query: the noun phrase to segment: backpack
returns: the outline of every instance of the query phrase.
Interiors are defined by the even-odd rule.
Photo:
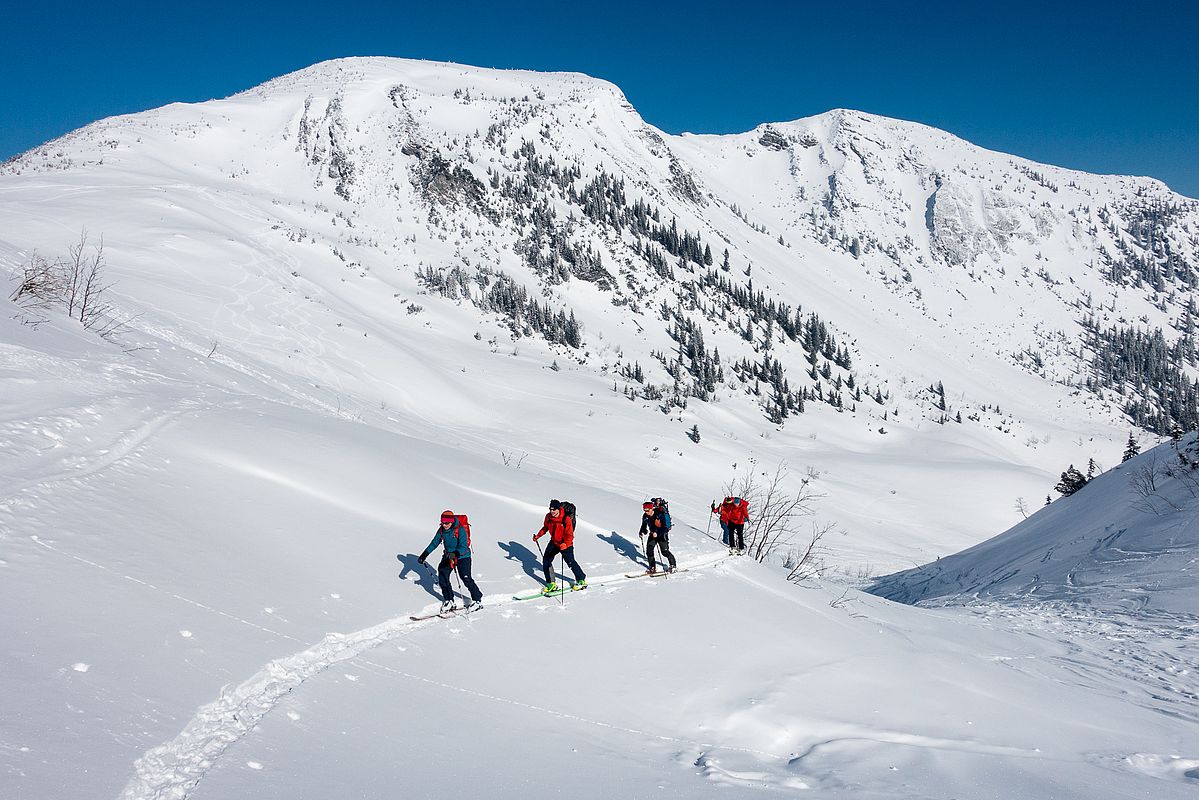
[[[470,526],[467,515],[461,514],[455,516],[461,531],[465,532],[467,540],[467,547],[469,551],[471,548],[471,535]]]
[[[668,533],[672,527],[672,523],[671,518],[669,512],[663,509],[662,516],[663,529],[663,533]]]
[[[669,503],[665,498],[658,497],[654,498],[651,498],[651,502],[653,502],[656,508],[660,508],[667,514],[669,514]]]
[[[570,518],[572,522],[572,529],[577,529],[576,507],[571,501],[562,501],[562,507],[565,516]]]

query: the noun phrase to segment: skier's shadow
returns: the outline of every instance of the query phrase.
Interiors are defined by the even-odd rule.
[[[635,563],[640,564],[646,563],[641,559],[641,554],[634,543],[614,531],[609,534],[605,535],[601,534],[596,536],[601,540],[610,544],[617,553]]]
[[[541,566],[541,558],[526,546],[514,540],[507,543],[497,542],[498,546],[504,551],[506,560],[518,561],[526,574],[535,579],[542,580],[543,576]]]
[[[439,599],[441,596],[436,586],[435,579],[431,568],[418,562],[419,556],[412,554],[397,554],[397,558],[403,565],[403,569],[398,577],[403,580],[408,580],[407,576],[411,573],[415,575],[415,582],[429,594]]]

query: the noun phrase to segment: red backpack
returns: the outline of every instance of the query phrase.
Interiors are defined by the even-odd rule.
[[[467,515],[461,514],[455,515],[455,516],[461,529],[466,532],[468,549],[471,549],[471,535],[470,526]]]

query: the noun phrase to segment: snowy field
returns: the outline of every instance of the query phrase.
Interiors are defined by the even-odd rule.
[[[797,792],[819,797],[1190,797],[1199,763],[1193,617],[1141,615],[1117,602],[1061,607],[1059,595],[931,609],[892,604],[832,580],[794,587],[773,568],[729,557],[702,529],[703,509],[676,508],[675,552],[690,571],[663,579],[624,579],[642,562],[635,530],[639,499],[544,469],[513,469],[464,449],[409,437],[229,389],[170,381],[53,323],[35,331],[5,321],[5,400],[2,598],[6,608],[0,734],[5,798],[169,798],[441,796],[450,787],[488,786],[487,796],[743,796]],[[414,623],[407,616],[435,604],[432,579],[414,562],[445,504],[471,514],[485,609],[465,618]],[[580,508],[579,555],[593,586],[558,600],[509,601],[513,593],[537,587],[534,532],[548,496],[571,497]],[[1084,495],[1058,502],[1025,523],[1058,519],[1038,536],[1064,544],[1082,538],[1095,517],[1159,523],[1154,515],[1130,515],[1123,492],[1110,492],[1108,506],[1060,520]],[[1195,553],[1193,516],[1177,540],[1176,595],[1189,596]],[[1138,560],[1122,573],[1161,587]]]

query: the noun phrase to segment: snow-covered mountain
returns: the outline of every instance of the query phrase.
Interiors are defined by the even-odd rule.
[[[442,795],[449,752],[463,784],[494,787],[489,796],[704,796],[816,789],[821,797],[1097,796],[1186,794],[1199,764],[1185,670],[1167,701],[1127,702],[1137,674],[1103,686],[1107,662],[1081,626],[1017,631],[1004,613],[897,606],[843,584],[946,555],[1008,528],[1047,492],[1067,463],[1115,462],[1136,419],[1158,431],[1193,423],[1198,209],[1153,180],[1088,176],[982,150],[923,126],[843,110],[733,136],[669,136],[643,122],[616,87],[591,78],[376,58],[329,61],[227,99],[99,121],[0,167],[0,276],[10,303],[0,319],[0,599],[15,612],[0,627],[0,796],[163,798]],[[734,481],[764,480],[786,463],[785,488],[809,487],[812,522],[828,526],[825,577],[796,588],[770,567],[727,558],[710,536],[708,503]],[[411,623],[435,589],[415,561],[446,506],[473,519],[477,575],[492,607],[464,620]],[[82,231],[105,248],[106,313],[90,329],[21,292],[33,263],[65,256]],[[574,499],[583,522],[578,552],[596,591],[532,605],[505,599],[536,584],[537,554],[529,540],[551,496]],[[672,544],[689,571],[657,582],[624,578],[640,556],[639,501],[666,494],[678,523]],[[1056,534],[1095,485],[1032,516]]]
[[[1177,419],[1189,427],[1197,398],[1189,309],[1193,309],[1199,209],[1151,179],[1103,178],[1024,162],[913,124],[843,110],[733,136],[667,136],[643,122],[614,85],[579,75],[510,72],[393,59],[351,59],[324,63],[224,100],[101,121],[8,162],[1,177],[5,259],[13,267],[34,252],[61,253],[83,228],[103,237],[120,310],[140,334],[213,357],[255,376],[267,371],[286,397],[351,415],[385,417],[385,408],[422,417],[433,430],[450,420],[477,433],[495,428],[495,406],[482,398],[511,391],[515,358],[546,367],[556,360],[572,397],[608,390],[630,397],[639,428],[656,433],[651,447],[693,450],[683,434],[697,423],[701,437],[754,442],[747,450],[764,463],[785,455],[827,470],[834,495],[839,481],[866,480],[924,501],[957,475],[961,447],[987,469],[985,492],[957,486],[962,545],[1010,524],[1016,497],[1039,498],[1066,462],[1111,461],[1130,427],[1125,403],[1153,401],[1136,413],[1163,433]],[[437,379],[453,397],[431,411],[413,393],[426,393],[433,360],[460,373],[461,352],[492,351],[497,374]],[[902,462],[913,446],[940,453],[924,490],[901,485]],[[1163,347],[1138,360],[1127,350],[1136,343],[1102,331],[1164,330]],[[718,481],[734,462],[745,464],[745,443],[710,464]],[[912,532],[919,553],[938,553],[923,533],[934,520],[920,520]],[[510,449],[534,450],[528,431],[512,430]],[[837,464],[850,449],[872,456]]]

